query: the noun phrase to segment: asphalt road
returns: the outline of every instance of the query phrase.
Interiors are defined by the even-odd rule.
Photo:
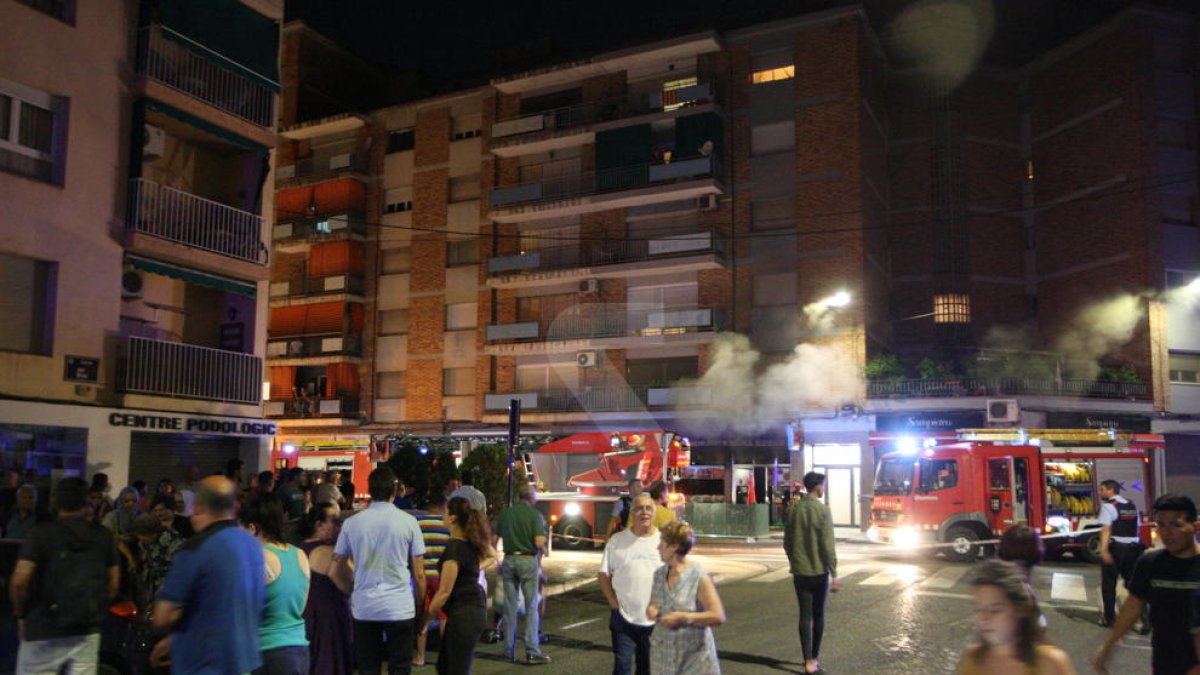
[[[972,641],[969,565],[915,557],[895,557],[873,545],[839,545],[843,591],[831,597],[821,661],[827,673],[882,674],[953,673],[962,649]],[[722,568],[718,586],[729,620],[715,632],[724,674],[798,673],[803,671],[796,628],[797,614],[794,594],[781,548],[777,542],[756,546],[697,546],[697,554]],[[552,638],[542,649],[554,662],[537,668],[542,673],[605,673],[612,670],[607,606],[595,584],[585,580],[599,559],[599,553],[572,553],[565,563],[574,569],[576,582],[559,587],[568,589],[550,599],[544,629]],[[1088,657],[1106,633],[1096,622],[1099,616],[1099,567],[1067,560],[1039,567],[1034,578],[1035,593],[1048,620],[1048,637],[1071,655],[1080,674],[1092,672]],[[1112,660],[1112,672],[1149,673],[1149,639],[1131,634]],[[480,644],[474,672],[483,674],[522,671],[526,668],[503,662],[499,645]],[[413,672],[432,672],[432,665]]]

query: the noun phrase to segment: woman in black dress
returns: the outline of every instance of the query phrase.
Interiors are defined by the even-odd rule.
[[[491,545],[490,527],[482,513],[474,510],[466,499],[459,497],[448,502],[444,519],[451,535],[439,563],[440,584],[427,613],[427,617],[437,617],[440,612],[445,612],[447,618],[442,627],[442,636],[437,663],[437,675],[465,675],[470,673],[475,648],[486,622],[486,600],[479,582],[479,571],[495,561],[496,554]]]
[[[349,598],[339,590],[328,575],[332,562],[333,546],[338,534],[340,513],[337,504],[325,502],[317,505],[305,515],[301,522],[300,533],[305,538],[300,547],[308,556],[311,571],[310,590],[307,603],[303,613],[309,645],[311,673],[322,675],[350,675],[353,671],[352,628]]]

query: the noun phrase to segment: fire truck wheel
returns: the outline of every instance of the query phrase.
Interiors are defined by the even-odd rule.
[[[1082,546],[1078,549],[1084,561],[1094,564],[1099,564],[1102,562],[1100,552],[1100,537],[1098,533],[1090,536],[1082,542]]]
[[[580,519],[573,519],[560,522],[555,530],[555,534],[559,535],[555,543],[558,547],[566,549],[574,549],[589,548],[593,545],[590,539],[593,533],[588,523]]]
[[[956,562],[969,562],[975,560],[980,554],[980,545],[976,543],[979,539],[978,534],[970,528],[962,526],[955,526],[946,531],[945,539],[949,546],[945,547],[944,551],[947,559]]]

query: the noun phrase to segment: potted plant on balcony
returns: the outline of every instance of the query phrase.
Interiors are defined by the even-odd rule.
[[[1135,367],[1129,363],[1118,366],[1114,365],[1102,365],[1096,378],[1097,382],[1095,389],[1102,395],[1110,395],[1121,397],[1123,391],[1128,391],[1132,387],[1124,387],[1120,385],[1135,385],[1142,384],[1143,380]],[[1127,397],[1131,399],[1137,398],[1131,392]]]
[[[864,365],[864,375],[870,383],[885,383],[881,388],[891,396],[898,397],[903,395],[898,387],[889,385],[897,385],[905,379],[905,372],[898,355],[883,353],[873,357]]]
[[[944,362],[935,360],[929,357],[924,357],[916,366],[917,374],[922,381],[933,383],[941,383],[945,394],[954,395],[958,393],[961,388],[961,382],[959,376],[953,372],[952,367]]]

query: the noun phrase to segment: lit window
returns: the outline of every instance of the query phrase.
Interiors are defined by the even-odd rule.
[[[1171,383],[1188,384],[1200,384],[1200,354],[1192,354],[1170,353],[1169,358],[1169,379]]]
[[[794,69],[794,65],[783,66],[756,71],[752,74],[752,84],[762,84],[794,78],[795,74]]]
[[[662,99],[664,111],[672,111],[686,106],[694,102],[690,100],[680,100],[679,91],[687,88],[696,86],[699,78],[693,77],[681,79],[667,82],[662,85]]]
[[[969,296],[964,294],[946,294],[934,296],[934,321],[939,324],[956,323],[970,323],[970,303]]]

